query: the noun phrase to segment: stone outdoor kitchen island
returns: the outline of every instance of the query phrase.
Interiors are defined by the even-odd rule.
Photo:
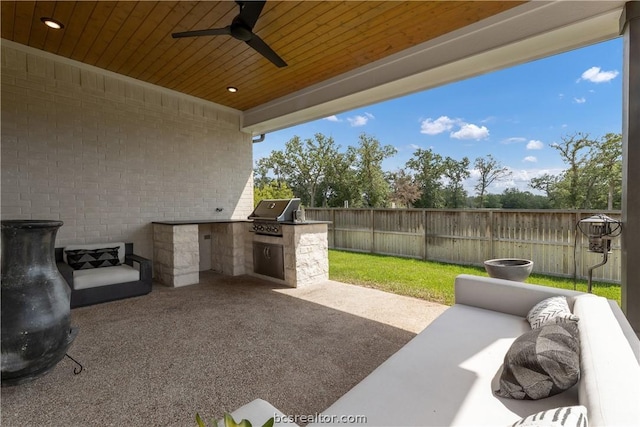
[[[160,284],[176,287],[199,283],[199,271],[213,270],[222,274],[234,276],[246,274],[259,277],[292,287],[296,287],[328,280],[328,241],[327,237],[328,223],[323,221],[289,222],[281,222],[282,236],[261,235],[252,231],[250,221],[240,220],[196,220],[192,221],[161,221],[153,223],[153,259],[154,277]]]

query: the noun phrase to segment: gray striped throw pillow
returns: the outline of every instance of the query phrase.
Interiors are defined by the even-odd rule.
[[[521,419],[512,425],[514,427],[531,427],[535,426],[540,427],[553,427],[557,426],[572,427],[588,427],[587,410],[585,406],[579,405],[578,406],[564,407],[556,408],[540,412]]]

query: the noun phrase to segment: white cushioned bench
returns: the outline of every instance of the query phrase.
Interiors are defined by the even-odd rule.
[[[506,426],[544,411],[557,414],[560,407],[564,413],[584,407],[589,426],[640,426],[640,363],[640,342],[616,302],[592,295],[568,290],[476,276],[459,275],[455,284],[455,304],[438,317],[424,330],[359,383],[320,414],[319,421],[310,423],[306,427],[317,427],[353,425],[387,426]],[[495,391],[506,361],[505,355],[515,340],[532,329],[526,317],[530,309],[539,302],[558,295],[566,297],[571,312],[579,317],[580,377],[578,383],[561,393],[537,400],[516,400],[496,396]],[[250,402],[239,415],[259,422],[278,414],[277,410],[260,402]],[[356,421],[342,420],[346,416],[362,416]]]
[[[83,306],[146,294],[151,291],[152,281],[151,260],[133,254],[133,244],[121,242],[108,242],[106,243],[78,244],[56,249],[56,259],[59,270],[71,288],[71,308]],[[117,260],[111,259],[102,266],[94,268],[87,268],[75,269],[70,265],[67,251],[76,251],[80,250],[90,252],[106,248],[113,249],[117,248]],[[111,262],[117,263],[119,265],[107,265]],[[94,264],[100,264],[97,260]]]

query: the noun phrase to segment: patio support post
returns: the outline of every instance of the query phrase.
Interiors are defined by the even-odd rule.
[[[623,159],[622,210],[623,232],[621,238],[622,247],[621,256],[622,275],[621,280],[621,292],[622,308],[635,332],[640,333],[640,193],[637,186],[640,181],[640,107],[640,2],[631,1],[626,4],[620,20],[620,33],[624,38],[623,69]]]

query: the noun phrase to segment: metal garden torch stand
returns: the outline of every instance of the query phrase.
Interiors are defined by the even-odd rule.
[[[606,264],[608,260],[608,255],[611,251],[611,242],[612,238],[620,235],[621,231],[621,222],[613,219],[603,214],[600,214],[579,220],[578,227],[582,233],[588,237],[589,241],[589,252],[598,253],[603,253],[603,261],[590,267],[588,271],[588,292],[592,293],[592,282],[593,270]]]

